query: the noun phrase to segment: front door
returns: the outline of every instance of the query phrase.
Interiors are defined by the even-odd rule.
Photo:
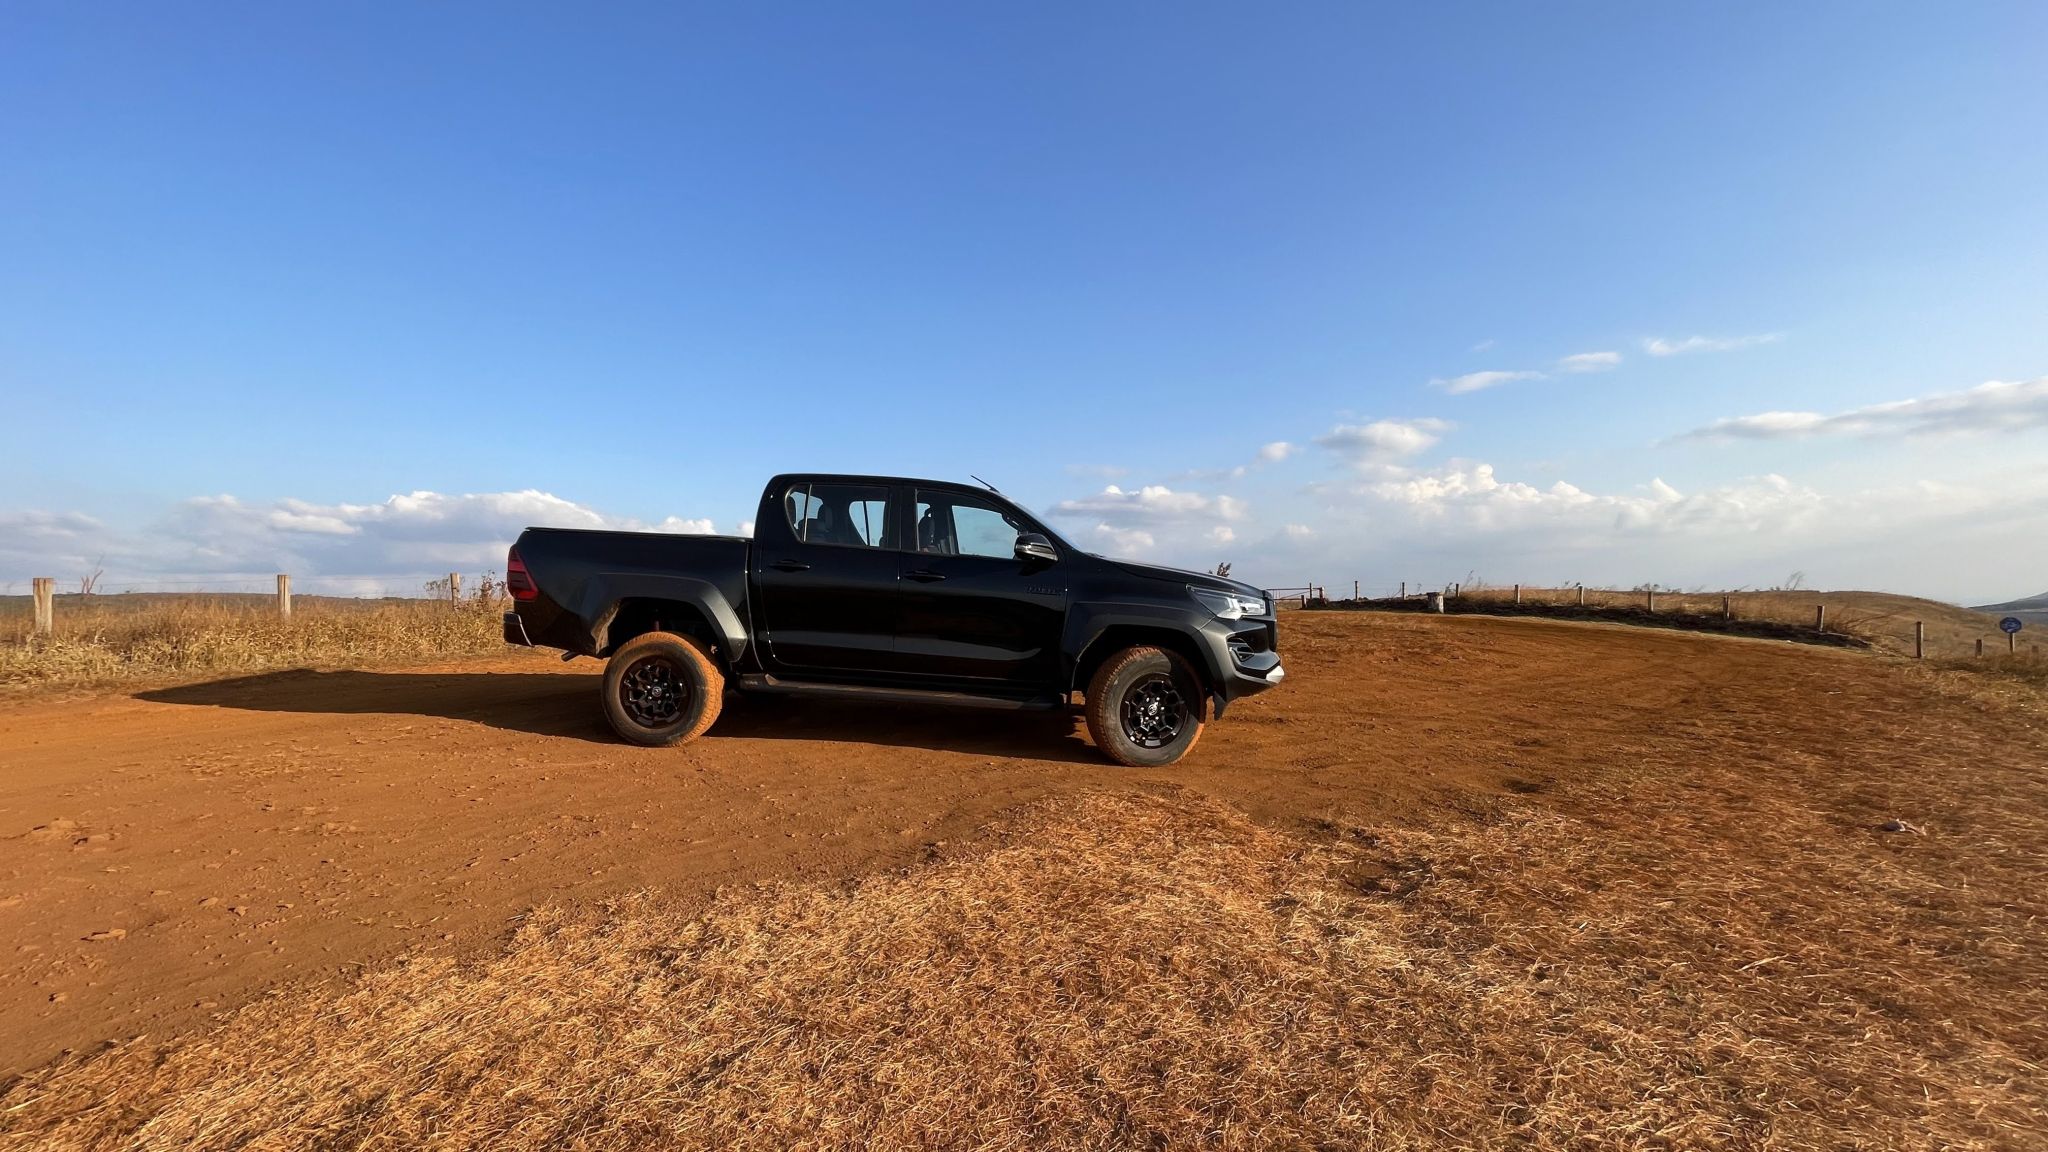
[[[1059,561],[1018,560],[1014,553],[1018,533],[1036,530],[999,504],[969,493],[919,488],[912,493],[909,552],[901,554],[900,610],[897,624],[895,662],[905,672],[923,679],[1005,684],[1022,690],[1043,691],[1059,685],[1059,647],[1067,599],[1065,574]]]
[[[782,497],[783,522],[757,525],[753,547],[754,619],[769,670],[816,671],[863,675],[886,673],[891,667],[902,553],[896,550],[900,515],[891,513],[891,489],[885,485],[798,481]]]

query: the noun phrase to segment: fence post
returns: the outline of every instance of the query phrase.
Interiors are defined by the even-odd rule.
[[[1915,656],[1916,660],[1924,658],[1924,622],[1915,621]]]
[[[452,572],[448,574],[449,590],[449,597],[452,602],[460,602],[460,573]]]
[[[38,636],[49,636],[53,630],[53,612],[54,578],[46,577],[36,577],[32,579],[34,632]]]
[[[1582,582],[1577,587],[1577,605],[1582,608],[1585,604],[1585,588]]]
[[[1521,585],[1518,583],[1514,585],[1514,604],[1518,605],[1522,604]]]
[[[292,613],[290,578],[289,574],[277,574],[276,580],[277,609],[281,618],[289,619]]]
[[[1360,582],[1354,579],[1354,593],[1353,600],[1354,602],[1358,600],[1360,595]]]
[[[1405,601],[1406,597],[1406,581],[1400,583],[1400,590],[1399,595],[1401,600]]]
[[[1980,636],[1976,641],[1975,650],[1975,654],[1977,658],[1981,659],[1983,655],[1983,640]]]
[[[1646,604],[1648,612],[1655,613],[1655,589],[1652,587],[1646,591]]]
[[[1825,634],[1825,605],[1816,605],[1816,621],[1815,625],[1817,633]]]
[[[1724,622],[1732,620],[1732,614],[1730,597],[1725,594],[1722,598],[1722,613]]]

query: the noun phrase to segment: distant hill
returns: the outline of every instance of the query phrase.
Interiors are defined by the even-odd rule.
[[[2038,595],[2008,602],[1977,607],[1972,610],[1997,618],[2012,616],[2020,619],[2030,628],[2048,628],[2048,592]]]

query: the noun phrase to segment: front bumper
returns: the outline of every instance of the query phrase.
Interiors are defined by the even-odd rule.
[[[1200,630],[1208,646],[1217,715],[1229,701],[1266,690],[1282,682],[1286,673],[1275,647],[1275,621],[1252,619],[1228,621],[1218,619],[1207,622]]]

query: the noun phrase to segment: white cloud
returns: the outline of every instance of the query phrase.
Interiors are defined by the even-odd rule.
[[[1282,532],[1284,536],[1297,540],[1309,538],[1315,534],[1313,529],[1307,525],[1298,523],[1283,524]]]
[[[2048,376],[2025,382],[1992,381],[1967,390],[1867,406],[1830,416],[1812,412],[1773,411],[1717,421],[1675,439],[1781,439],[1817,435],[1849,435],[1864,436],[1952,434],[2022,430],[2048,426]]]
[[[1696,353],[1730,351],[1775,342],[1781,339],[1781,334],[1770,333],[1757,335],[1717,338],[1696,335],[1675,341],[1657,337],[1647,338],[1642,343],[1645,352],[1652,356],[1663,357]]]
[[[1234,519],[1244,515],[1244,501],[1227,495],[1206,496],[1198,492],[1173,490],[1163,485],[1149,485],[1129,492],[1110,484],[1096,496],[1060,502],[1052,509],[1055,516],[1097,518],[1118,523],[1153,523],[1211,517]]]
[[[0,582],[36,575],[66,575],[104,565],[108,573],[103,586],[116,592],[126,585],[182,584],[226,589],[290,572],[302,591],[412,591],[420,580],[450,571],[473,573],[499,570],[512,540],[527,526],[594,528],[699,534],[715,531],[712,520],[671,516],[653,523],[609,515],[544,492],[529,491],[451,495],[419,490],[370,504],[319,504],[293,499],[251,504],[228,494],[181,501],[164,520],[133,533],[113,531],[82,515],[33,512],[0,515]]]
[[[1342,424],[1315,439],[1316,444],[1344,456],[1359,468],[1373,468],[1393,463],[1420,453],[1434,446],[1452,426],[1449,422],[1434,418],[1419,418],[1410,420],[1382,420],[1358,425]]]
[[[1231,524],[1245,520],[1249,509],[1245,501],[1228,495],[1175,490],[1162,484],[1127,491],[1112,484],[1096,495],[1057,503],[1050,512],[1053,518],[1094,521],[1084,542],[1114,556],[1138,556],[1166,552],[1190,557],[1215,546],[1237,539]]]
[[[1570,373],[1583,373],[1609,370],[1619,365],[1622,360],[1621,354],[1613,351],[1597,351],[1570,355],[1559,360],[1556,366],[1559,371]]]
[[[650,527],[650,531],[666,533],[704,535],[716,534],[715,521],[709,518],[700,518],[688,519],[671,516]]]
[[[1298,446],[1286,441],[1273,441],[1261,446],[1250,463],[1221,468],[1190,469],[1167,476],[1167,483],[1194,484],[1215,484],[1222,481],[1239,480],[1271,464],[1282,462],[1299,451]]]
[[[1096,524],[1093,530],[1093,543],[1106,554],[1114,556],[1133,557],[1147,555],[1155,549],[1156,542],[1153,534],[1140,529],[1120,528],[1105,522]]]
[[[1494,387],[1514,381],[1544,378],[1542,373],[1527,371],[1480,371],[1449,378],[1431,379],[1430,385],[1452,394],[1465,394]]]
[[[0,512],[0,538],[12,542],[32,541],[71,542],[86,540],[104,531],[104,525],[94,518],[78,513],[52,513],[37,509],[12,512]]]
[[[1489,350],[1495,346],[1497,342],[1495,339],[1489,338],[1480,341],[1471,346],[1470,351],[1475,353],[1482,352]]]

